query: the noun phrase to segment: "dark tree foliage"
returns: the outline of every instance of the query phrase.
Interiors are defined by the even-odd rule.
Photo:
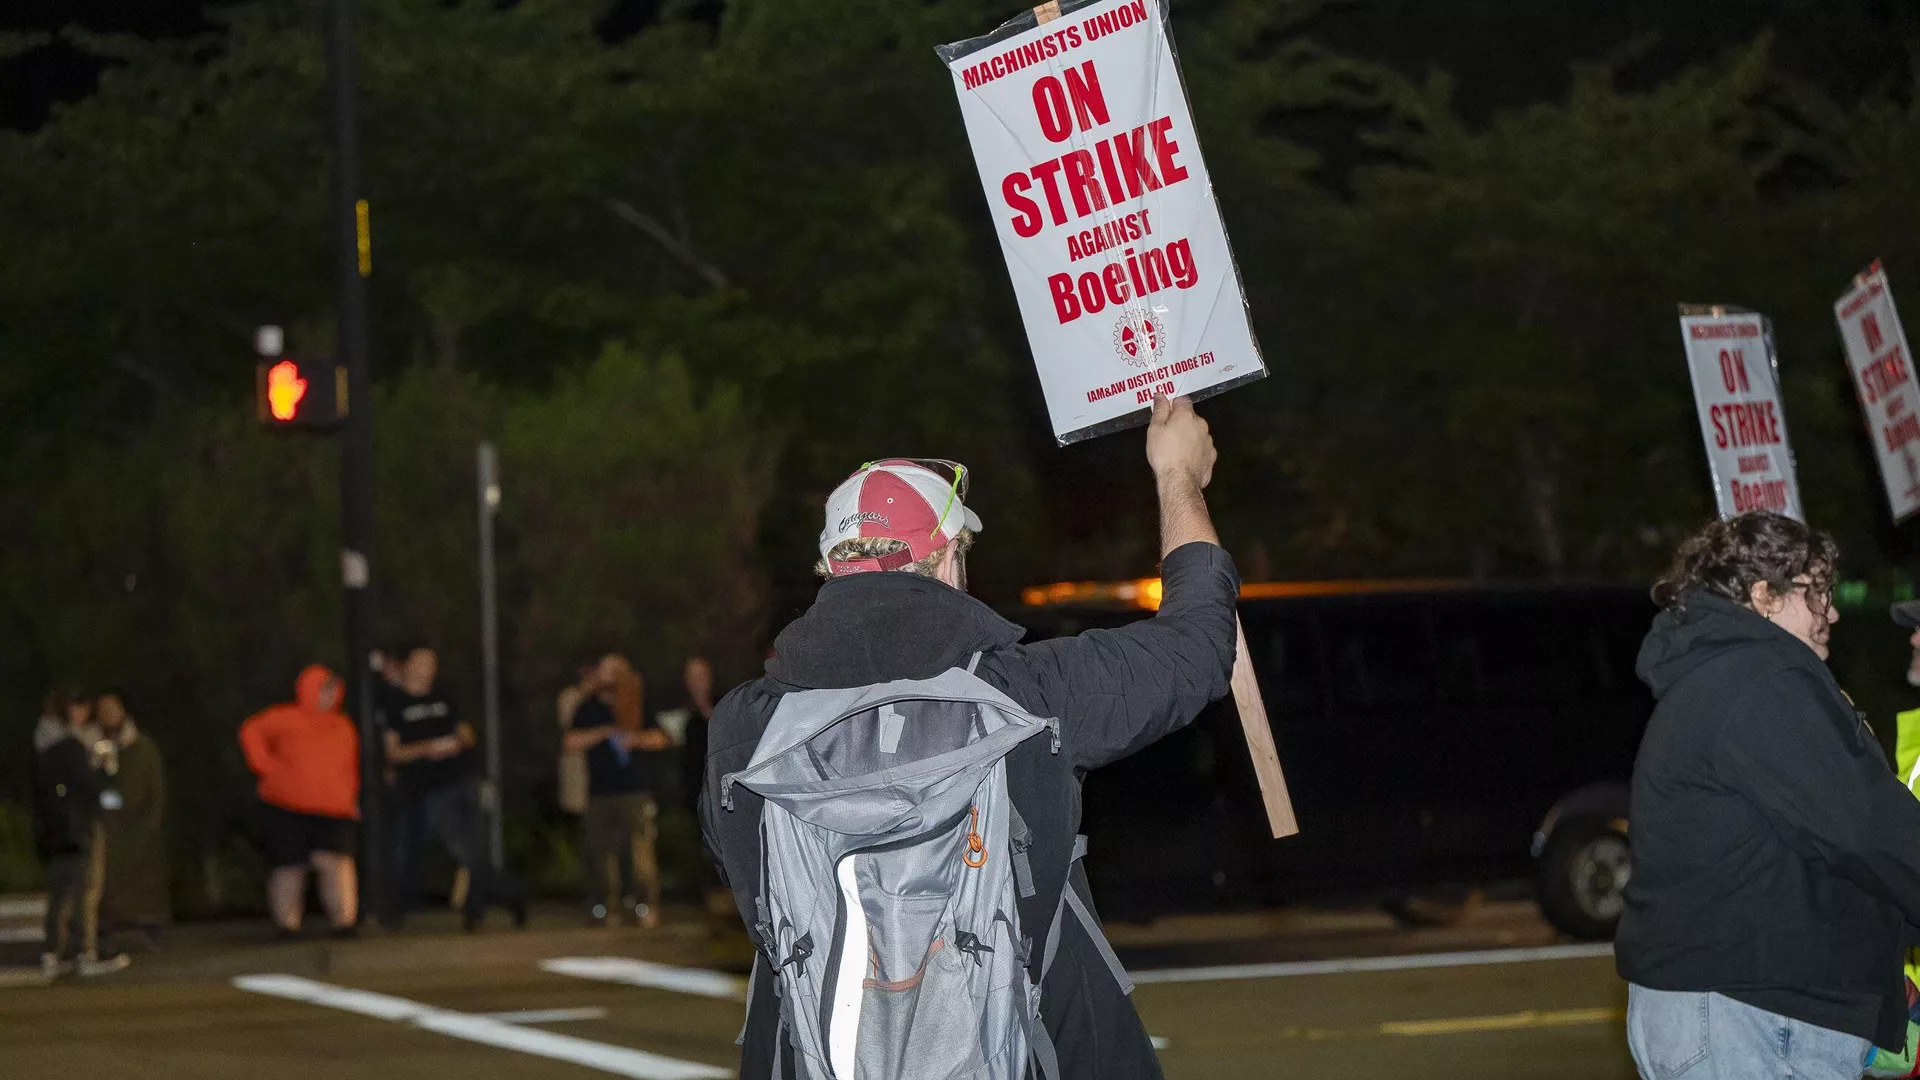
[[[997,600],[1034,581],[1148,573],[1155,525],[1137,433],[1055,450],[949,82],[930,46],[987,29],[1007,13],[981,0],[660,2],[607,33],[607,0],[360,0],[365,157],[372,216],[379,528],[374,557],[385,633],[423,632],[440,641],[458,694],[478,686],[472,449],[483,438],[501,446],[504,667],[516,782],[527,791],[550,770],[552,691],[592,651],[622,648],[666,682],[687,652],[716,655],[727,678],[751,673],[770,630],[807,601],[819,502],[860,461],[894,454],[964,459],[987,530],[973,560],[976,588]],[[1881,255],[1902,298],[1920,277],[1920,122],[1910,75],[1842,96],[1808,88],[1753,26],[1702,51],[1685,64],[1652,47],[1593,59],[1529,104],[1461,93],[1445,72],[1357,57],[1353,9],[1301,1],[1212,0],[1177,6],[1172,26],[1271,378],[1207,405],[1223,450],[1215,508],[1250,577],[1401,574],[1644,578],[1710,505],[1672,306],[1681,299],[1747,304],[1776,318],[1790,425],[1811,517],[1840,536],[1850,573],[1888,574],[1909,552],[1885,512],[1827,307],[1850,273]],[[239,3],[210,7],[211,32],[155,41],[68,31],[61,44],[107,60],[98,87],[26,133],[0,133],[0,623],[0,735],[17,745],[52,679],[127,683],[180,776],[183,857],[217,848],[247,790],[231,734],[245,714],[285,695],[301,662],[339,658],[335,450],[325,439],[263,432],[251,420],[252,327],[281,322],[304,352],[331,348],[325,89],[319,4]],[[21,799],[22,769],[9,765],[0,799]],[[0,58],[45,42],[0,38]]]

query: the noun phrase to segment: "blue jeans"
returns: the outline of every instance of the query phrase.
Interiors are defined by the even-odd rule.
[[[1644,1080],[1860,1080],[1870,1048],[1869,1040],[1771,1013],[1712,992],[1658,991],[1630,984],[1627,1028],[1630,1051]]]
[[[469,885],[464,912],[475,919],[490,905],[515,907],[524,901],[524,893],[518,882],[503,870],[492,865],[488,845],[485,813],[481,805],[477,782],[468,780],[424,792],[402,792],[396,801],[392,851],[389,920],[397,922],[420,905],[421,856],[430,837],[438,839],[455,861],[469,870]]]

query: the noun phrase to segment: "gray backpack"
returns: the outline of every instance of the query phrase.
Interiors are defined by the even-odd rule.
[[[1025,850],[1032,837],[1008,798],[1005,758],[1019,743],[1044,734],[1059,752],[1059,722],[1035,717],[972,672],[978,655],[966,670],[952,669],[932,679],[784,694],[746,769],[722,777],[722,804],[729,811],[735,782],[763,797],[761,875],[755,927],[778,980],[782,1030],[791,1037],[799,1080],[1021,1080],[1031,1059],[1045,1078],[1059,1075],[1052,1046],[1038,1018],[1039,992],[1025,972],[1031,940],[1021,929],[1016,897],[1035,895]],[[1061,900],[1084,921],[1115,972],[1130,989],[1085,906],[1069,885]],[[1057,944],[1060,919],[1056,911],[1048,952]]]

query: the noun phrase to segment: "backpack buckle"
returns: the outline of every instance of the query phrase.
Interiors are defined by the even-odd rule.
[[[803,936],[794,943],[792,950],[786,959],[777,963],[776,970],[784,968],[789,965],[796,965],[796,975],[804,975],[804,963],[813,953],[813,941],[810,933]]]
[[[955,947],[959,952],[972,958],[977,965],[982,964],[984,955],[993,953],[995,950],[969,931],[956,931],[954,938]]]

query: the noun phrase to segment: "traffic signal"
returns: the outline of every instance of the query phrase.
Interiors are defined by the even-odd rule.
[[[256,365],[257,407],[259,419],[269,427],[293,427],[324,428],[336,425],[347,413],[346,370],[330,361],[283,356],[263,359]]]

